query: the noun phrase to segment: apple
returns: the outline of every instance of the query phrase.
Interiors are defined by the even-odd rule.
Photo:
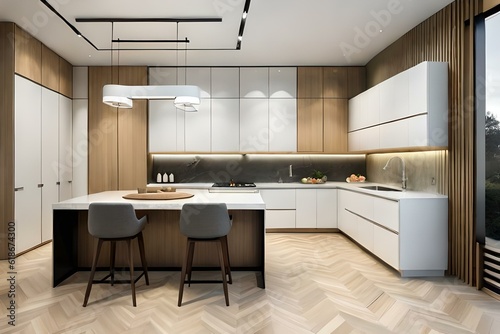
[[[301,181],[303,183],[307,183],[307,178],[302,178]]]

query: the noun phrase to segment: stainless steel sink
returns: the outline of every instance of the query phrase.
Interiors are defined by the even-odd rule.
[[[398,189],[382,186],[375,185],[371,186],[363,186],[359,188],[370,190],[381,191],[392,191],[401,192],[402,190],[403,189]]]

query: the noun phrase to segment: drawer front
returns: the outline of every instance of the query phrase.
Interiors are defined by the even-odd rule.
[[[380,198],[374,198],[374,213],[373,220],[379,224],[395,232],[399,232],[399,202],[384,199]]]
[[[266,228],[295,228],[295,210],[266,210],[265,215],[265,224]]]
[[[295,189],[265,189],[259,191],[266,205],[266,209],[288,209],[295,210]]]
[[[399,236],[396,234],[375,225],[373,229],[374,235],[374,244],[373,253],[385,262],[394,268],[399,270]]]

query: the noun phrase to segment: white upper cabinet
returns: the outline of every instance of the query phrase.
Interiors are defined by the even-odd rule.
[[[361,151],[383,149],[420,147],[442,147],[448,145],[448,64],[443,62],[424,62],[389,79],[351,99],[349,105],[348,147],[350,151]],[[377,129],[378,138],[371,137],[369,141],[364,138],[369,129]],[[375,96],[378,89],[378,98]]]
[[[269,97],[269,69],[256,67],[257,68],[240,68],[240,98],[265,98]]]
[[[269,68],[269,98],[296,98],[297,84],[297,69],[294,67],[279,67],[277,68]]]
[[[269,122],[268,99],[242,99],[240,102],[240,152],[265,152],[269,150]]]
[[[211,98],[239,98],[239,85],[240,81],[239,76],[239,68],[212,68],[211,75]]]
[[[211,148],[211,107],[209,99],[202,99],[197,112],[185,112],[185,151],[192,152],[210,152]]]
[[[269,151],[276,152],[297,152],[297,104],[295,99],[269,99]]]
[[[380,86],[374,86],[368,90],[349,100],[349,116],[348,131],[352,131],[376,125],[380,123]]]
[[[149,85],[165,85],[186,84],[199,86],[201,90],[201,104],[198,112],[190,113],[175,109],[171,100],[149,101],[148,133],[149,153],[175,152],[297,152],[297,69],[293,67],[277,67],[273,68],[261,67],[202,67],[182,68],[150,67],[149,72]]]
[[[238,152],[240,148],[239,145],[240,132],[239,119],[240,115],[239,108],[239,99],[212,99],[212,120],[211,125],[212,143],[211,142],[212,152]]]
[[[187,68],[185,76],[186,76],[186,85],[197,85],[200,89],[200,98],[211,98],[211,69],[208,67],[204,67],[202,68]]]
[[[397,120],[409,116],[409,75],[407,71],[398,74],[379,84],[380,99],[379,122],[382,123]]]
[[[172,101],[156,100],[151,100],[149,104],[148,133],[149,137],[149,152],[169,152],[184,151],[184,122],[185,112],[176,109]]]

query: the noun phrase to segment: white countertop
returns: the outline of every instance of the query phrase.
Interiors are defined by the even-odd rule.
[[[137,193],[137,190],[114,191],[107,191],[89,195],[73,198],[68,200],[53,204],[53,210],[84,210],[88,209],[90,203],[95,202],[131,203],[136,210],[181,210],[183,203],[226,203],[229,210],[265,210],[265,204],[261,196],[258,192],[248,193],[209,193],[207,189],[180,188],[176,187],[178,192],[189,193],[194,195],[193,197],[184,199],[166,200],[134,200],[124,199],[122,196],[133,193]]]
[[[361,188],[364,186],[371,186],[375,185],[386,186],[384,184],[369,182],[360,183],[332,182],[328,181],[323,184],[305,184],[297,182],[289,183],[256,183],[256,188],[243,188],[244,189],[253,189],[257,190],[270,189],[342,189],[351,190],[375,196],[393,200],[416,199],[432,199],[438,198],[447,199],[447,196],[440,194],[409,190],[401,191],[378,191]],[[210,189],[213,183],[167,183],[165,184],[150,184],[147,186],[156,187],[169,187],[189,189]],[[229,193],[234,189],[234,194],[242,188],[217,188],[215,189],[226,189]],[[391,186],[387,187],[392,188],[396,188]]]

